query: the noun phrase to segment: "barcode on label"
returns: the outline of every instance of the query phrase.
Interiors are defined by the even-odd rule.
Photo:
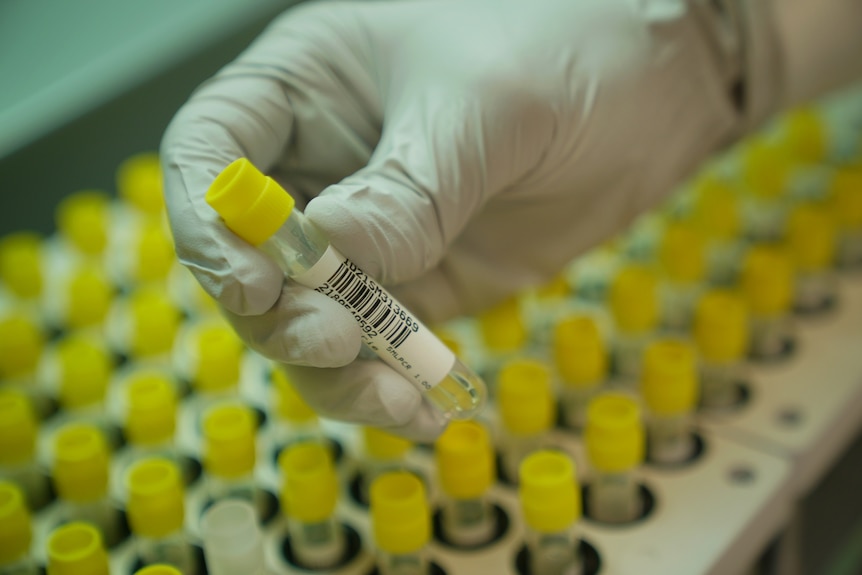
[[[327,282],[331,287],[343,297],[344,302],[348,305],[383,337],[393,348],[397,348],[406,341],[409,335],[414,332],[413,320],[401,310],[397,312],[391,308],[389,304],[383,301],[382,296],[384,292],[379,288],[375,289],[364,282],[361,277],[352,271],[344,260]]]

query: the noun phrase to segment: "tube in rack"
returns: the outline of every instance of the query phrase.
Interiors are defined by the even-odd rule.
[[[378,553],[378,568],[381,575],[430,575],[430,564],[426,549],[431,533],[431,518],[424,485],[418,477],[408,472],[389,472],[377,478],[371,488],[370,507],[372,530]]]
[[[701,405],[708,409],[719,409],[731,407],[740,400],[737,384],[743,377],[745,354],[749,345],[749,335],[748,316],[744,303],[740,297],[728,290],[714,290],[704,294],[697,306],[694,329],[694,338],[697,345],[700,357]]]
[[[19,487],[12,483],[0,481],[0,575],[38,575],[40,571],[30,554],[30,549],[32,538],[32,530],[31,517],[23,494]]]
[[[266,567],[262,534],[254,507],[247,501],[228,499],[215,504],[206,511],[201,520],[201,532],[208,575],[267,575],[271,572]]]
[[[594,318],[586,315],[571,315],[564,317],[554,328],[554,359],[561,385],[561,399],[563,420],[566,426],[577,431],[582,430],[585,424],[587,406],[608,378],[608,356],[606,347]]]

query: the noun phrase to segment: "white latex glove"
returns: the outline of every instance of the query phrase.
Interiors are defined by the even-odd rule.
[[[231,161],[243,155],[283,184],[340,251],[381,282],[422,319],[433,322],[485,307],[516,291],[549,279],[576,255],[625,227],[637,214],[654,205],[706,157],[770,112],[779,100],[775,77],[761,72],[781,60],[768,2],[757,0],[721,12],[704,2],[673,0],[398,0],[378,3],[319,3],[292,9],[276,20],[246,52],[198,89],[172,122],[162,145],[168,207],[179,257],[219,302],[242,337],[259,352],[289,365],[300,392],[324,416],[389,427],[408,437],[430,439],[443,427],[420,393],[381,362],[358,359],[360,332],[349,314],[326,297],[288,281],[267,257],[232,235],[202,198],[215,176]],[[729,94],[743,73],[748,76],[746,106],[739,108]],[[747,44],[739,29],[758,38]]]

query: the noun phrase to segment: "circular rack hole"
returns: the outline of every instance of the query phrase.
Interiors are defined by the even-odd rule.
[[[599,573],[601,568],[601,558],[595,547],[582,538],[578,543],[580,555],[582,559],[582,575],[595,575]],[[520,575],[541,575],[543,574],[533,573],[530,567],[530,551],[526,545],[522,545],[515,556],[515,570]]]
[[[741,464],[734,467],[728,472],[728,476],[731,482],[732,483],[738,485],[746,485],[752,483],[756,478],[756,473],[748,464]]]

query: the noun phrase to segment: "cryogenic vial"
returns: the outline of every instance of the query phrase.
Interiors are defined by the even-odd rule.
[[[796,309],[805,312],[812,312],[824,309],[832,303],[836,295],[835,279],[832,272],[836,254],[836,228],[827,207],[810,203],[803,203],[796,207],[789,217],[787,229],[787,244],[795,271],[794,302]]]
[[[702,236],[692,225],[680,222],[673,222],[668,224],[662,237],[659,253],[663,275],[660,291],[662,316],[662,326],[671,333],[686,334],[690,331],[696,301],[702,292],[705,279],[705,246]]]
[[[288,531],[291,547],[298,563],[304,567],[312,569],[330,569],[342,560],[346,549],[344,532],[334,513],[338,498],[338,481],[329,448],[318,443],[311,442],[295,444],[284,450],[277,461],[283,477],[281,501],[288,520]]]
[[[72,522],[57,528],[50,534],[47,543],[47,554],[48,560],[47,575],[109,575],[110,571],[108,557],[104,547],[102,536],[99,531],[93,525],[83,522]]]
[[[37,372],[45,344],[45,335],[39,325],[29,316],[23,313],[13,312],[0,318],[0,389],[16,389],[27,395],[38,417],[42,420],[52,412],[53,402],[49,394],[37,376]]]
[[[428,400],[446,416],[457,419],[472,417],[481,409],[486,397],[485,386],[481,379],[467,367],[432,333],[380,286],[351,262],[339,254],[301,212],[294,209],[293,200],[276,182],[259,171],[245,157],[235,161],[222,171],[208,190],[206,200],[222,217],[227,227],[250,244],[258,246],[273,258],[289,277],[336,300],[349,310],[362,328],[364,344],[401,375],[424,391]]]
[[[239,394],[239,386],[244,346],[242,342],[229,325],[222,320],[218,319],[192,326],[178,337],[174,352],[174,362],[177,367],[176,371],[187,377],[195,394],[193,399],[197,422],[201,419],[203,413],[213,405],[227,403],[240,403]]]
[[[816,165],[827,161],[830,151],[830,136],[823,117],[812,107],[801,107],[786,114],[779,125],[779,135],[785,149],[793,160],[803,165]]]
[[[151,565],[143,568],[136,571],[134,575],[187,575],[170,565],[158,564],[156,565]]]
[[[275,408],[274,412],[275,436],[276,445],[280,447],[301,441],[310,441],[325,442],[325,437],[318,416],[299,394],[282,368],[274,365],[271,371],[271,375]]]
[[[377,478],[371,487],[370,508],[372,531],[378,554],[378,568],[380,575],[430,575],[430,564],[426,549],[431,533],[431,518],[424,485],[418,477],[408,472],[390,472]]]
[[[19,232],[3,236],[0,240],[0,279],[3,285],[12,295],[17,300],[33,311],[38,310],[39,298],[42,294],[44,277],[42,254],[42,237],[33,232]]]
[[[646,351],[642,378],[641,391],[649,411],[647,422],[649,453],[652,461],[665,464],[677,464],[687,460],[693,455],[694,443],[691,431],[692,415],[697,403],[698,392],[697,369],[694,350],[689,344],[680,340],[662,339],[650,344]]]
[[[58,497],[62,506],[61,515],[65,521],[81,521],[89,523],[97,527],[108,546],[112,546],[121,539],[120,514],[109,499],[109,452],[104,436],[98,427],[89,424],[74,423],[63,426],[54,438],[53,480]]]
[[[610,305],[616,326],[614,346],[614,360],[617,374],[626,380],[637,381],[639,377],[644,349],[654,335],[659,316],[657,285],[656,277],[648,268],[638,265],[628,265],[621,269],[611,285]]]
[[[17,485],[8,482],[0,481],[0,575],[38,575],[40,571],[30,554],[30,548],[32,536],[31,516],[24,495]]]
[[[576,430],[582,430],[585,424],[587,407],[592,398],[600,391],[608,376],[608,355],[605,345],[594,318],[584,315],[572,315],[564,318],[557,324],[554,333],[554,357],[558,375],[562,384],[561,389],[561,401],[563,421],[567,427]]]
[[[109,338],[117,347],[118,352],[126,354],[136,361],[153,366],[162,366],[167,369],[171,369],[170,355],[176,335],[182,319],[181,314],[163,289],[155,286],[148,286],[137,289],[125,299],[117,301],[109,313],[108,324]]]
[[[370,485],[376,477],[385,472],[406,469],[405,455],[413,448],[412,442],[381,429],[369,426],[363,426],[364,453],[361,462],[360,494],[363,501],[368,501]]]
[[[524,349],[527,344],[528,335],[519,300],[513,297],[479,314],[477,321],[480,338],[482,345],[481,358],[479,362],[482,375],[488,382],[496,382],[497,374],[502,364],[512,358],[524,353]]]
[[[146,152],[131,156],[122,162],[116,171],[116,182],[118,194],[125,205],[130,207],[141,214],[152,216],[158,216],[164,212],[164,205],[161,169],[158,154],[151,152]]]
[[[579,575],[584,571],[576,527],[577,522],[581,515],[581,498],[573,462],[566,454],[556,451],[542,450],[532,454],[522,462],[520,467],[519,500],[524,519],[528,528],[526,535],[530,561],[530,573],[538,575]]]
[[[97,265],[86,264],[75,267],[64,280],[57,293],[46,303],[52,316],[53,323],[60,327],[75,330],[87,329],[97,335],[101,335],[103,322],[106,318],[114,296],[114,289],[107,277]]]
[[[36,443],[38,432],[38,423],[29,400],[24,394],[14,390],[0,390],[0,478],[10,481],[18,485],[24,491],[29,509],[40,510],[50,501],[51,494],[47,476],[42,470],[36,459]]]
[[[858,167],[849,167],[838,170],[834,175],[830,192],[833,211],[839,227],[838,252],[838,261],[841,266],[846,267],[859,266],[862,262],[862,164]]]
[[[624,394],[607,393],[594,398],[588,409],[585,441],[588,457],[594,473],[590,483],[588,503],[591,517],[598,521],[615,524],[630,522],[639,517],[642,511],[642,503],[640,499],[636,473],[644,458],[644,430],[639,407],[634,399]]]
[[[260,512],[262,503],[253,476],[256,457],[256,444],[255,440],[256,424],[254,412],[250,408],[236,404],[214,405],[204,413],[202,429],[204,438],[203,455],[203,465],[206,476],[207,493],[213,501],[229,498],[241,499],[253,504]]]
[[[271,572],[266,568],[263,538],[255,509],[246,501],[230,499],[215,504],[204,513],[201,522],[201,531],[208,575],[267,575]]]
[[[792,327],[788,316],[793,296],[793,273],[790,260],[782,250],[776,247],[761,245],[756,245],[750,249],[744,261],[742,277],[742,288],[750,315],[751,329],[751,352],[753,356],[763,359],[778,357],[786,352],[786,344],[792,333]]]
[[[98,260],[105,251],[109,238],[110,200],[106,193],[94,190],[86,190],[73,193],[67,196],[59,203],[55,212],[55,221],[59,235],[75,252],[84,257]]]
[[[746,191],[743,207],[744,224],[747,237],[751,240],[759,242],[772,242],[781,240],[784,236],[787,207],[786,192],[789,181],[789,172],[788,159],[781,149],[774,144],[758,139],[752,139],[743,151],[743,168]]]
[[[143,223],[137,235],[132,252],[127,260],[131,267],[129,271],[130,278],[134,283],[165,282],[176,260],[173,241],[164,223],[160,220],[152,220]]]
[[[162,457],[180,464],[180,457],[174,442],[177,418],[177,395],[174,386],[166,376],[154,371],[133,373],[126,381],[125,390],[125,433],[131,453],[130,462],[152,457]]]
[[[749,337],[748,314],[743,300],[733,292],[726,290],[714,290],[704,294],[697,306],[694,330],[694,337],[700,356],[701,405],[708,409],[720,409],[732,406],[739,401],[737,383],[743,379],[745,355],[749,345]]]
[[[741,227],[739,199],[729,183],[712,176],[708,176],[701,179],[695,187],[696,195],[694,218],[698,231],[706,237],[706,276],[709,283],[719,286],[731,286],[736,282],[743,254],[743,244],[739,236]]]
[[[196,575],[198,569],[192,549],[183,530],[185,514],[181,472],[175,463],[166,459],[152,458],[140,461],[131,467],[125,477],[127,498],[126,509],[130,528],[135,538],[135,545],[138,557],[145,564],[166,564],[174,566],[185,575]]]
[[[441,509],[441,528],[446,539],[455,545],[468,547],[488,543],[495,536],[496,522],[494,509],[487,493],[495,481],[496,473],[494,449],[489,433],[484,426],[474,421],[452,422],[435,443],[435,459],[440,486],[445,496]]]
[[[556,414],[554,393],[552,386],[550,369],[542,362],[525,359],[514,359],[504,364],[498,373],[497,388],[497,397],[500,419],[500,439],[501,463],[505,476],[513,483],[517,481],[518,469],[523,458],[531,452],[544,447],[548,440],[548,433],[553,426]]]

